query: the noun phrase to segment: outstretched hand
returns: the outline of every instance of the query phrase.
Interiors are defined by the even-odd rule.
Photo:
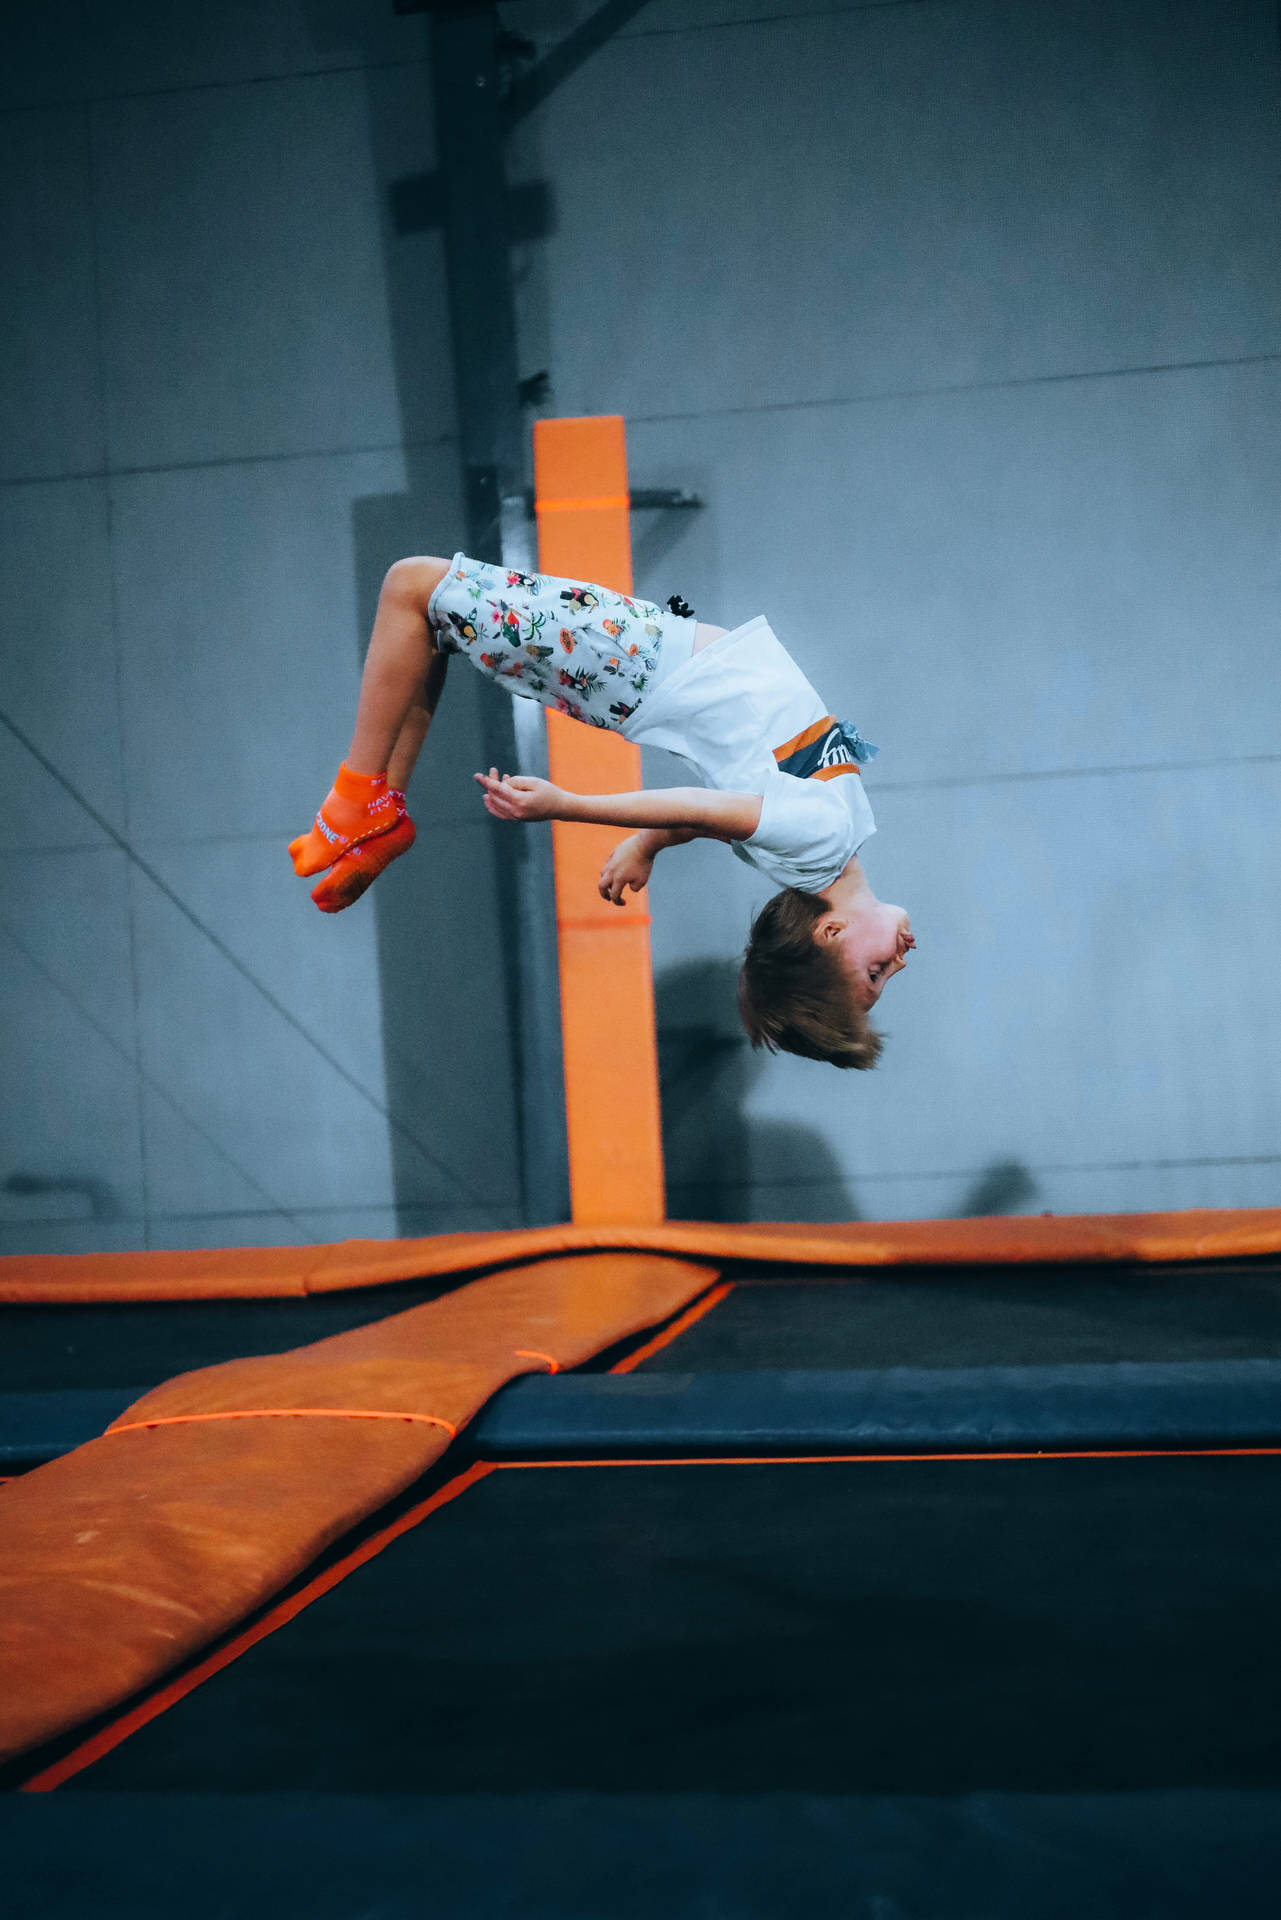
[[[499,819],[528,822],[557,818],[557,804],[563,796],[561,790],[548,781],[532,776],[498,774],[497,768],[491,767],[488,774],[478,772],[473,776],[483,789],[484,805],[489,813]]]

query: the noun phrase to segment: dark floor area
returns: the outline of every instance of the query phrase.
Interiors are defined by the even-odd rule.
[[[1060,1793],[1281,1786],[1281,1671],[1274,1653],[1281,1590],[1281,1459],[1240,1457],[795,1465],[498,1469],[59,1791],[263,1792],[956,1794],[997,1791]]]
[[[823,1277],[751,1277],[670,1345],[640,1364],[644,1369],[682,1371],[820,1368],[938,1367],[1281,1357],[1281,1265],[1271,1258],[1265,1263],[1208,1264],[1203,1266],[898,1269]]]
[[[799,1795],[510,1796],[288,1795],[218,1796],[90,1794],[0,1798],[0,1840],[9,1920],[407,1920],[832,1920],[1264,1920],[1273,1920],[1281,1868],[1281,1823],[1273,1794],[1192,1793],[1097,1796],[990,1795],[941,1799],[808,1797]]]

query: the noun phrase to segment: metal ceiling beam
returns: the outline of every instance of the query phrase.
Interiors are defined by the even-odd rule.
[[[537,107],[647,4],[650,0],[607,0],[512,87],[507,103],[507,125],[513,125]],[[400,16],[427,12],[435,20],[455,20],[479,15],[492,18],[496,26],[499,50],[513,51],[525,47],[533,54],[532,43],[524,42],[499,22],[492,0],[394,0],[393,11]]]

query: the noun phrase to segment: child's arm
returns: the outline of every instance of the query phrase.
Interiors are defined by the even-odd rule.
[[[556,819],[646,829],[678,830],[685,837],[708,836],[728,840],[749,839],[759,824],[763,796],[692,787],[645,790],[631,793],[581,795],[556,787],[552,783],[529,776],[499,776],[495,768],[488,775],[477,773],[475,777],[483,789],[486,809],[497,818],[521,821]]]
[[[648,885],[654,859],[659,851],[667,847],[686,843],[701,836],[692,827],[642,828],[621,842],[605,862],[598,883],[598,891],[604,899],[622,906],[626,891],[640,892]]]
[[[654,850],[698,837],[712,837],[727,841],[747,839],[756,831],[762,808],[762,796],[694,787],[643,790],[627,794],[581,795],[564,792],[554,818],[639,828]]]
[[[652,827],[640,829],[632,838],[637,844],[642,855],[652,861],[657,853],[668,847],[687,843],[701,836],[694,827]]]

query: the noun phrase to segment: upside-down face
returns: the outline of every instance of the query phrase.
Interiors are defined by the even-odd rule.
[[[915,946],[908,915],[904,908],[869,897],[841,919],[823,922],[818,936],[836,941],[843,965],[860,1005],[867,1009],[875,1004],[888,981],[905,968],[907,955]]]

